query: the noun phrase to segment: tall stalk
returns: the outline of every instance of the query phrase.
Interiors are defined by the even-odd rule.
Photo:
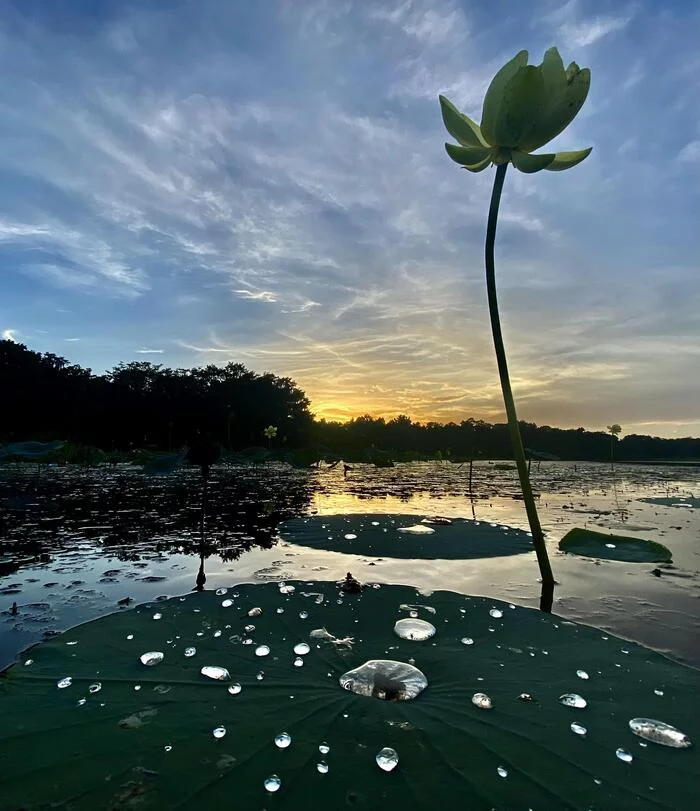
[[[526,510],[543,584],[554,584],[554,579],[530,482],[510,381],[500,322],[495,276],[494,250],[499,207],[502,190],[508,163],[503,163],[497,166],[491,198],[488,218],[485,251],[486,276],[489,311],[492,333],[513,451]]]

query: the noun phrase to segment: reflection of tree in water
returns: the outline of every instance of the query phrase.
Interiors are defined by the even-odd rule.
[[[255,546],[271,548],[279,521],[305,514],[310,502],[310,495],[307,472],[280,467],[263,470],[252,468],[214,468],[210,474],[208,484],[205,539],[200,538],[202,479],[198,469],[187,469],[167,477],[148,477],[128,469],[85,472],[58,468],[40,480],[25,471],[0,479],[0,537],[4,538],[0,551],[15,555],[31,555],[75,549],[84,543],[98,544],[121,560],[137,559],[146,546],[149,552],[218,555],[225,561],[235,560],[245,551]]]

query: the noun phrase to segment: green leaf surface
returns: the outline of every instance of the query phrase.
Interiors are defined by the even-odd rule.
[[[562,551],[590,557],[630,562],[664,562],[671,561],[672,557],[670,550],[662,544],[656,542],[629,536],[621,536],[585,529],[573,528],[560,540],[559,547]]]
[[[679,496],[675,497],[652,497],[639,499],[640,501],[661,506],[691,509],[700,509],[700,498],[690,497],[684,497]]]
[[[522,50],[499,70],[492,80],[484,98],[481,126],[481,132],[486,142],[492,146],[502,146],[496,138],[496,126],[499,119],[504,101],[504,90],[509,82],[519,70],[527,65],[528,55],[527,50]]]
[[[533,155],[515,150],[512,154],[512,161],[514,166],[523,173],[534,173],[546,168],[551,164],[555,157],[555,154],[545,154]]]
[[[486,147],[467,147],[457,146],[450,143],[446,143],[445,148],[450,158],[457,163],[468,168],[481,163],[490,159],[490,150]]]
[[[341,597],[333,583],[294,583],[295,592],[282,594],[278,584],[242,585],[221,596],[209,591],[144,606],[83,625],[35,647],[0,679],[0,809],[64,808],[73,811],[104,809],[280,809],[447,809],[456,807],[473,809],[691,809],[700,789],[698,748],[672,749],[652,743],[642,747],[627,725],[632,717],[648,716],[673,725],[695,741],[700,735],[697,704],[700,674],[641,647],[531,609],[441,591],[425,596],[405,586],[384,586]],[[347,670],[375,658],[413,659],[430,685],[413,701],[384,701],[342,690],[337,679]],[[436,635],[424,643],[400,639],[393,624],[413,611],[437,627]],[[387,773],[378,768],[374,757],[385,746],[398,752],[399,766]],[[199,674],[206,664],[228,668],[232,681],[214,681]],[[563,706],[558,697],[571,692],[586,698],[585,710]],[[146,651],[164,651],[163,663],[145,668],[138,659]],[[302,667],[295,667],[293,647],[303,640],[311,646]],[[269,796],[263,782],[274,773],[282,780],[279,791]],[[492,709],[479,709],[471,700],[477,692],[490,696]],[[284,731],[292,737],[288,748],[278,749],[273,739]],[[632,763],[615,757],[618,747],[632,753]],[[270,655],[261,658],[254,653],[257,645],[269,645]],[[573,721],[585,726],[585,736],[571,731]],[[326,642],[309,632],[326,627]],[[59,690],[57,681],[70,676],[71,685]],[[234,696],[227,689],[236,681],[243,689]],[[321,760],[329,766],[326,775],[316,769]],[[187,646],[197,647],[193,657],[183,656]],[[211,732],[218,727],[227,730],[218,740]],[[250,618],[247,612],[256,606],[263,614]]]
[[[562,171],[571,168],[584,160],[592,152],[592,147],[586,149],[574,151],[556,153],[553,161],[545,168],[550,171]]]
[[[524,530],[461,518],[451,519],[449,524],[423,523],[420,516],[412,514],[349,514],[317,516],[287,520],[280,525],[279,532],[283,540],[307,547],[367,556],[418,559],[472,559],[505,556],[533,551],[532,538]],[[418,534],[401,530],[410,527],[418,527],[424,531]]]
[[[488,147],[482,135],[479,126],[467,116],[459,111],[447,98],[441,95],[439,98],[440,102],[443,121],[448,132],[464,147]]]

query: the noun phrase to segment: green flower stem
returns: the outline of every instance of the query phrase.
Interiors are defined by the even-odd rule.
[[[504,163],[497,166],[489,209],[485,250],[486,278],[490,319],[499,374],[505,405],[512,446],[529,523],[540,570],[543,584],[554,584],[554,579],[531,487],[509,376],[506,356],[501,329],[496,288],[495,274],[494,251],[499,205],[508,163]]]

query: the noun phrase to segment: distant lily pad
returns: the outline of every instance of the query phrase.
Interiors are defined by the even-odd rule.
[[[442,591],[427,596],[404,586],[385,586],[342,597],[333,583],[294,583],[295,591],[282,592],[276,583],[238,586],[222,596],[209,591],[157,603],[160,620],[153,621],[154,607],[147,605],[91,622],[36,646],[0,678],[1,808],[142,809],[186,809],[273,808],[290,811],[313,808],[404,809],[454,808],[487,809],[692,808],[700,790],[700,721],[696,707],[700,673],[636,645],[536,611]],[[427,617],[438,627],[436,635],[423,642],[397,637],[394,622],[414,612]],[[373,684],[365,690],[363,672],[369,672]],[[228,672],[213,677],[212,668]]]
[[[640,501],[661,506],[673,507],[691,509],[700,509],[700,498],[690,497],[651,497],[639,499]]]
[[[514,555],[533,551],[531,536],[523,530],[497,524],[460,518],[448,519],[432,518],[408,514],[350,514],[317,516],[294,519],[281,523],[278,534],[286,541],[308,547],[366,556],[421,559],[472,559]]]
[[[656,542],[629,536],[623,536],[598,532],[586,529],[573,528],[560,540],[559,547],[561,551],[589,557],[630,562],[669,562],[672,558],[671,551],[665,546]]]

